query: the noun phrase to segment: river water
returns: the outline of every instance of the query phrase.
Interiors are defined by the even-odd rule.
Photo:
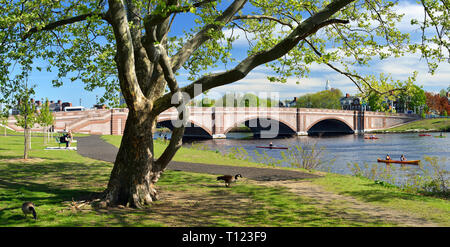
[[[392,159],[399,160],[401,155],[404,154],[408,160],[420,160],[425,169],[429,169],[428,162],[425,161],[425,156],[437,157],[439,161],[439,166],[445,170],[450,171],[450,136],[443,138],[435,138],[441,133],[427,133],[433,136],[420,136],[416,133],[407,133],[377,134],[378,140],[365,139],[359,135],[321,136],[323,137],[301,136],[296,136],[287,138],[275,139],[241,139],[244,137],[248,137],[250,133],[229,133],[226,139],[219,139],[197,140],[196,143],[200,143],[207,146],[212,150],[218,150],[223,153],[228,153],[232,147],[244,148],[250,157],[257,161],[256,151],[261,154],[264,150],[268,156],[278,160],[282,159],[281,153],[286,150],[264,149],[256,148],[256,146],[267,146],[271,141],[274,146],[293,148],[291,147],[300,146],[305,147],[315,144],[317,148],[324,147],[323,158],[330,161],[317,169],[342,174],[352,174],[353,165],[348,165],[356,162],[361,167],[367,166],[372,167],[376,166],[379,170],[387,168],[385,163],[377,163],[377,158],[384,158],[388,153]],[[394,173],[397,177],[396,181],[390,181],[398,184],[405,180],[408,175],[421,174],[420,170],[417,166],[411,165],[406,165],[404,169],[399,169],[401,164],[392,164],[389,171]]]

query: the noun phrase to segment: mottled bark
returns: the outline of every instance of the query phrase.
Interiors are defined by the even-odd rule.
[[[155,188],[155,184],[158,180],[162,170],[154,170],[153,141],[151,129],[154,120],[150,119],[144,120],[135,118],[133,115],[129,115],[127,121],[119,151],[117,155],[107,188],[105,198],[109,205],[125,205],[139,208],[144,206],[157,199],[158,195]]]

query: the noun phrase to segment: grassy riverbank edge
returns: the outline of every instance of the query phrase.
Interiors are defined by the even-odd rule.
[[[450,119],[446,118],[437,118],[435,119],[423,119],[410,122],[402,125],[387,129],[379,130],[368,131],[368,133],[410,133],[433,132],[450,132]]]

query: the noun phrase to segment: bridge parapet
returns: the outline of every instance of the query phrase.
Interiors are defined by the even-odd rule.
[[[270,119],[271,123],[282,124],[299,135],[306,135],[311,127],[325,120],[339,121],[346,125],[357,133],[361,133],[367,131],[387,128],[415,120],[419,119],[418,115],[410,114],[396,113],[372,112],[368,111],[362,112],[350,110],[343,110],[308,108],[263,107],[187,107],[187,112],[189,116],[191,124],[194,124],[196,128],[202,128],[206,133],[214,138],[224,138],[228,131],[239,125],[254,119]],[[107,134],[122,135],[128,114],[128,109],[125,108],[121,109],[104,109],[68,112],[55,112],[56,121],[55,126],[55,131],[60,131],[65,129],[80,133],[97,134]],[[178,116],[177,108],[173,107],[160,114],[157,122],[176,120]],[[8,126],[16,130],[21,131],[22,129],[16,126],[14,117],[10,117]],[[35,127],[34,131],[40,131],[39,127]]]

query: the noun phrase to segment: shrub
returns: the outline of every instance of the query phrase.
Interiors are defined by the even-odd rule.
[[[429,164],[426,166],[430,169],[426,169],[422,166],[420,166],[420,170],[421,170],[423,174],[420,179],[416,184],[418,184],[418,189],[420,192],[448,198],[450,197],[449,192],[450,181],[449,180],[450,172],[440,165],[437,157],[424,156],[425,161]],[[446,159],[445,157],[441,159],[441,163],[445,163]]]
[[[283,161],[292,167],[302,168],[305,169],[310,170],[319,168],[322,165],[326,163],[333,163],[335,159],[325,159],[324,157],[325,151],[325,147],[318,147],[316,142],[312,144],[306,143],[302,146],[296,145],[289,148],[286,152],[282,152]]]

